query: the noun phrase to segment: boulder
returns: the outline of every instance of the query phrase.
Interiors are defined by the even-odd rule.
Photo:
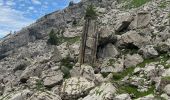
[[[94,81],[95,80],[94,69],[93,70],[92,66],[87,65],[83,64],[82,66],[81,64],[81,68],[80,72],[82,76],[88,80]]]
[[[73,99],[74,100],[83,96],[87,95],[89,91],[93,88],[94,88],[95,84],[93,83],[95,82],[89,81],[86,79],[82,77],[71,77],[73,78],[66,79],[63,83],[61,87],[61,92],[62,96],[61,94],[62,99],[67,100]]]
[[[149,94],[149,95],[142,97],[141,97],[137,99],[134,100],[155,100],[155,98],[153,94]]]
[[[140,55],[136,54],[130,55],[128,54],[125,59],[124,64],[127,68],[130,67],[136,66],[138,64],[143,62],[143,59]]]
[[[170,68],[168,69],[166,69],[162,74],[163,77],[170,77]]]
[[[158,56],[158,52],[154,49],[153,45],[147,45],[145,46],[140,48],[138,52],[140,53],[138,54],[144,55],[142,56],[146,59],[149,58],[153,58]]]
[[[133,20],[133,16],[129,13],[122,13],[118,15],[118,19],[116,23],[117,23],[115,27],[116,32],[120,32],[127,29],[132,21]]]
[[[40,76],[42,71],[43,71],[43,70],[45,66],[43,65],[39,65],[38,63],[36,64],[34,66],[34,64],[27,67],[22,73],[20,77],[20,81],[23,83],[27,83],[25,82],[31,77],[36,76]]]
[[[73,56],[78,56],[79,55],[80,43],[81,42],[76,42],[71,45],[69,45],[69,48],[72,55],[73,53]]]
[[[161,53],[165,53],[170,52],[170,39],[166,40],[168,41],[158,43],[156,47],[159,52]]]
[[[90,91],[89,95],[88,95],[81,100],[112,100],[116,92],[116,88],[110,83],[102,83],[101,86],[99,86]]]
[[[167,85],[163,88],[165,89],[163,89],[166,94],[170,96],[170,84]]]
[[[115,100],[132,100],[129,94],[119,94],[121,95],[117,95],[114,99]]]
[[[103,58],[114,58],[119,55],[119,53],[116,47],[111,43],[110,43],[105,46],[99,49],[98,56],[98,57]]]
[[[151,13],[146,11],[139,11],[134,18],[134,19],[131,24],[130,27],[132,29],[140,28],[144,28],[147,27],[151,20]]]
[[[58,71],[46,70],[47,71],[43,71],[42,74],[43,82],[44,86],[49,87],[53,87],[58,84],[63,80],[63,74],[59,69]]]
[[[43,92],[40,91],[35,93],[28,99],[26,100],[62,100],[61,97],[49,91]],[[23,99],[22,98],[22,100],[23,100]]]
[[[150,37],[148,36],[142,36],[135,31],[129,31],[125,33],[121,35],[122,36],[118,39],[117,46],[120,48],[124,48],[122,47],[126,48],[131,49],[136,49],[140,48],[144,45],[150,44]]]
[[[23,91],[16,94],[12,96],[13,97],[8,100],[28,100],[28,99],[33,93],[29,90],[23,90]]]
[[[124,68],[124,59],[118,58],[120,59],[104,59],[102,64],[101,67],[101,73],[115,72],[122,72]]]
[[[116,32],[110,31],[112,30],[107,27],[103,27],[105,28],[101,28],[99,34],[100,32],[99,37],[99,45],[104,45],[110,43],[114,43],[117,39],[116,35],[114,33]]]
[[[162,94],[161,97],[165,100],[170,100],[170,96],[169,96],[166,94]]]
[[[66,42],[62,43],[61,45],[57,46],[58,49],[60,53],[62,58],[66,58],[67,56],[71,54],[69,48],[68,47],[68,43]]]

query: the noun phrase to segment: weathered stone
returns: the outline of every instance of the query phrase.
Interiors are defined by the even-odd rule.
[[[141,97],[137,99],[134,100],[155,100],[155,98],[153,94],[149,94],[149,95],[142,97]]]
[[[170,96],[170,84],[166,85],[164,88],[164,92],[168,95]]]
[[[110,83],[103,83],[101,86],[97,87],[90,91],[89,95],[88,95],[81,100],[111,100],[114,96],[116,92],[116,88]]]
[[[43,81],[44,83],[43,82],[44,86],[49,87],[53,87],[59,83],[63,80],[63,74],[60,70],[58,71],[46,70],[48,71],[43,71],[42,74]]]
[[[107,27],[103,27],[105,28],[101,28],[99,34],[100,32],[99,37],[99,45],[104,45],[110,43],[114,43],[117,39],[116,34],[115,36],[115,32],[111,31],[112,30]]]
[[[38,92],[34,93],[29,99],[26,100],[62,100],[60,96],[57,95],[52,93],[53,92],[48,91],[46,92]],[[22,100],[23,100],[23,99],[22,98]]]
[[[31,77],[36,76],[40,76],[42,71],[43,71],[44,66],[42,65],[36,64],[34,65],[28,66],[23,72],[20,77],[20,81],[23,83],[27,83],[25,82]]]
[[[33,93],[29,90],[23,90],[23,91],[12,96],[13,97],[8,100],[28,100],[28,99]]]
[[[162,94],[161,97],[166,100],[169,100],[170,99],[170,95],[169,97],[167,94]]]
[[[139,48],[140,48],[145,45],[150,44],[150,38],[147,36],[143,36],[139,35],[136,31],[129,31],[127,32],[122,35],[121,36],[118,40],[117,44],[119,48],[120,47],[125,47],[130,49]]]
[[[73,78],[66,79],[63,83],[61,89],[62,98],[67,100],[70,99],[76,99],[83,96],[87,95],[89,91],[93,88],[94,88],[95,84],[92,82],[90,82],[86,79],[82,77],[71,77]]]
[[[145,59],[149,58],[153,58],[157,56],[158,56],[158,52],[154,49],[153,45],[147,45],[145,46],[141,48],[140,47],[139,53],[142,54]]]
[[[81,64],[81,68],[80,72],[83,77],[89,80],[94,81],[95,79],[94,71],[92,67],[92,66],[87,65],[83,64],[82,66]]]
[[[133,54],[135,55],[127,55],[125,60],[124,63],[124,64],[127,68],[130,67],[136,66],[138,64],[143,62],[143,58],[139,55],[137,54]]]
[[[65,58],[69,56],[67,55],[71,55],[70,51],[68,47],[68,43],[66,42],[62,43],[61,45],[57,46],[58,49],[60,53],[62,58]]]
[[[115,100],[131,100],[131,98],[129,94],[119,94],[121,95],[117,95],[114,99]]]
[[[120,31],[126,30],[132,21],[133,20],[133,16],[128,13],[124,13],[117,16],[121,16],[120,17],[115,27],[115,30],[118,32],[122,32]]]
[[[170,68],[168,69],[166,69],[162,75],[164,77],[170,77]]]
[[[157,50],[162,53],[166,53],[170,51],[170,39],[166,40],[168,41],[158,43],[157,46]]]
[[[133,29],[139,28],[143,28],[147,27],[151,20],[151,13],[145,11],[141,11],[137,13],[136,17],[135,17],[133,22],[132,22],[130,26],[132,30]]]

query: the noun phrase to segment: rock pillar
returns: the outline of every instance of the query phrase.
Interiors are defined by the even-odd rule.
[[[84,64],[85,63],[86,63],[93,66],[94,63],[95,65],[96,57],[97,50],[98,40],[98,36],[97,29],[96,20],[94,19],[86,19],[83,32],[81,41],[81,45],[79,59],[80,65]]]

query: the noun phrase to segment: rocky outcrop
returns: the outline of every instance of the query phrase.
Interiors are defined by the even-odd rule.
[[[170,96],[169,92],[170,76],[170,63],[169,54],[170,50],[169,11],[169,0],[150,0],[139,7],[136,2],[129,1],[119,2],[122,0],[83,0],[77,4],[71,2],[69,6],[62,10],[46,15],[31,25],[14,34],[10,34],[0,41],[0,99],[19,100],[113,100],[130,100],[134,99],[139,100],[155,100],[159,98],[164,98],[169,100]],[[84,19],[85,9],[90,3],[96,6],[97,15],[96,19]],[[51,45],[46,42],[49,40],[48,34],[52,29],[56,32],[60,31],[61,32],[58,45]],[[79,54],[83,54],[83,63],[79,63],[78,59]],[[84,48],[81,50],[82,44]],[[88,33],[86,34],[80,35],[83,33]]]

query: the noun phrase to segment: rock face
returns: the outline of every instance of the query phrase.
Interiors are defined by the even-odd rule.
[[[62,10],[56,11],[41,18],[29,26],[24,28],[15,34],[10,34],[0,40],[0,100],[78,100],[156,100],[163,99],[170,100],[169,83],[170,85],[170,29],[169,10],[170,0],[144,0],[147,2],[139,2],[139,0],[82,0],[78,3],[70,2],[69,6]],[[84,18],[86,12],[86,8],[92,4],[95,6],[97,14],[96,19]],[[51,45],[48,40],[49,38],[48,34],[53,28],[54,32],[58,32],[62,33],[57,35],[58,42],[57,45]],[[79,62],[79,55],[84,54],[83,64]],[[82,33],[87,33],[85,37]],[[84,48],[81,49],[82,44]]]

